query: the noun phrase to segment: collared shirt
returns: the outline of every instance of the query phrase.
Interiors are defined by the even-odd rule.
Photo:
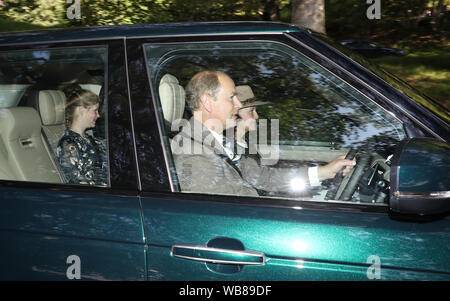
[[[233,161],[237,161],[241,159],[241,154],[236,154],[231,147],[231,142],[227,141],[225,145],[224,146],[222,142],[224,138],[223,135],[209,129],[208,129],[214,137],[222,146],[226,155]],[[248,148],[248,146],[246,142],[240,142],[235,140],[236,143],[243,148]]]
[[[231,149],[230,144],[231,143],[227,143],[224,147],[222,142],[223,140],[223,135],[216,132],[208,128],[208,129],[214,137],[222,146],[226,154],[230,159],[231,160],[239,160],[241,156],[239,153],[236,157],[235,152]],[[309,167],[308,170],[308,175],[309,181],[311,186],[320,186],[321,182],[318,177],[318,166],[313,166],[315,167]],[[248,146],[246,142],[242,142],[236,141],[236,143],[240,146],[244,148],[248,148]]]

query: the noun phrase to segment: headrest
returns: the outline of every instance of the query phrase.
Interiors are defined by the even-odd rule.
[[[170,83],[179,84],[179,82],[176,77],[172,75],[167,73],[168,74],[166,74],[162,77],[160,81],[160,86],[161,84],[162,83]]]
[[[161,79],[159,87],[159,94],[162,108],[165,120],[171,123],[177,119],[181,119],[182,118],[185,106],[185,92],[182,86],[180,86],[178,80],[173,76],[169,74],[165,74]]]
[[[26,88],[31,85],[23,84],[0,84],[0,108],[4,108],[13,107],[17,106],[17,105],[22,97],[26,89]]]
[[[65,94],[61,91],[57,90],[40,90],[39,93],[39,112],[41,116],[43,126],[44,125],[50,125],[65,124],[65,112],[66,98]]]
[[[9,108],[0,109],[0,121],[1,135],[5,141],[13,141],[19,139],[27,139],[33,137],[40,137],[41,131],[41,121],[37,112],[34,108],[26,107],[15,107]]]

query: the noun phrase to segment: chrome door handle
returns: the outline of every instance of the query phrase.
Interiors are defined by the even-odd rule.
[[[247,250],[237,250],[214,248],[201,245],[173,245],[171,251],[171,255],[175,257],[198,261],[209,263],[229,264],[244,265],[265,265],[265,257],[263,253]]]

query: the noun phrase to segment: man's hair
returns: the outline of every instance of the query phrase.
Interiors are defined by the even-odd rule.
[[[225,73],[218,71],[203,71],[194,75],[189,82],[186,87],[186,101],[189,107],[193,111],[200,109],[200,99],[205,93],[211,95],[216,101],[216,97],[221,88],[221,85],[219,79],[219,75],[226,75]]]

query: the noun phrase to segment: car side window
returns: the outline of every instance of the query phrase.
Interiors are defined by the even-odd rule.
[[[175,190],[188,193],[225,194],[303,200],[362,202],[385,205],[387,201],[389,182],[389,158],[399,141],[405,139],[406,135],[401,121],[337,76],[299,52],[287,46],[274,42],[219,42],[211,43],[168,44],[146,44],[146,57],[155,96],[162,126],[165,145]],[[193,119],[193,109],[186,100],[186,86],[195,74],[207,70],[222,71],[234,81],[241,104],[255,102],[256,127],[246,132],[243,143],[234,143],[227,147],[228,139],[222,141],[224,146],[222,155],[217,155],[215,146],[211,149],[211,142],[219,141],[218,135],[208,132]],[[356,154],[357,165],[339,183],[332,179],[319,179],[318,168],[351,151]],[[224,128],[222,136],[234,138],[240,137],[236,128]],[[239,155],[239,162],[233,165],[233,154],[227,154],[227,149]],[[193,138],[196,125],[202,141]]]
[[[96,186],[109,186],[108,171],[109,167],[108,160],[106,93],[107,46],[96,46],[94,47],[63,48],[20,50],[0,53],[0,180],[56,183]]]

